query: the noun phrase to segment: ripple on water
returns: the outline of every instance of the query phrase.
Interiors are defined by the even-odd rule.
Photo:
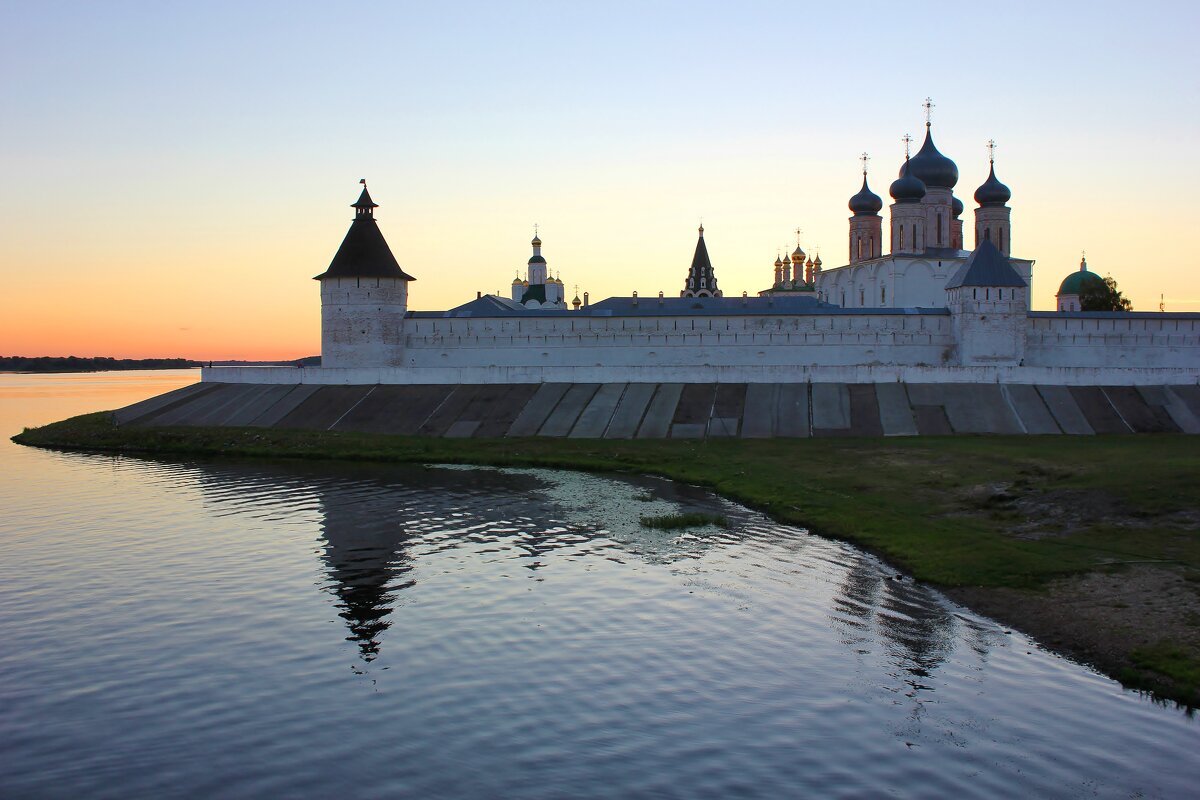
[[[9,520],[0,544],[0,794],[118,796],[396,796],[888,796],[1188,796],[1199,778],[1197,725],[976,616],[847,545],[814,537],[691,487],[638,477],[629,481],[542,470],[432,469],[363,465],[189,463],[10,451],[0,455],[28,466],[29,485],[0,485]],[[723,514],[731,527],[671,532],[644,529],[638,518],[683,510]]]

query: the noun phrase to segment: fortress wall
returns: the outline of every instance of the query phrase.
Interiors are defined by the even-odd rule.
[[[906,383],[950,384],[973,383],[1063,386],[1103,386],[1200,385],[1200,371],[1195,368],[1132,368],[996,366],[841,365],[829,366],[747,365],[707,367],[643,365],[635,366],[610,365],[562,367],[518,366],[387,368],[210,367],[202,370],[202,382],[296,385],[458,385],[462,384],[599,383],[618,381],[633,383],[688,382],[720,383]]]
[[[947,359],[953,342],[948,314],[878,314],[874,315],[845,315],[682,317],[553,317],[538,319],[480,318],[414,318],[407,321],[404,363],[413,368],[482,367],[534,367],[541,369],[592,367],[692,367],[696,368],[816,365],[896,364],[941,364]],[[704,380],[702,374],[686,373],[683,380]]]
[[[1190,368],[1194,370],[1200,361],[1200,315],[1146,315],[1126,316],[1116,315],[1094,318],[1075,316],[1054,316],[1047,314],[1030,316],[1026,329],[1025,364],[1052,367],[1135,367]]]

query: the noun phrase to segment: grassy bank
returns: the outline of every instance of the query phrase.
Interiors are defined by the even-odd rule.
[[[36,446],[191,456],[287,457],[556,467],[655,474],[710,487],[724,495],[825,535],[848,540],[879,554],[918,579],[936,584],[980,610],[1027,630],[1053,646],[1092,662],[1131,685],[1191,704],[1200,702],[1200,441],[1186,436],[1070,437],[967,437],[880,439],[606,441],[553,439],[462,440],[239,428],[116,428],[105,414],[93,414],[26,431],[14,440]]]

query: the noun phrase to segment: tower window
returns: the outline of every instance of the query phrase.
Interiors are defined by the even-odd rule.
[[[881,305],[886,304],[886,286],[881,286],[881,292],[880,299]]]
[[[899,244],[897,249],[902,250],[904,249],[904,231],[902,226],[898,226],[899,238]]]
[[[985,228],[985,238],[986,242],[991,240],[990,232],[990,228]]]
[[[1004,247],[1004,233],[1003,229],[998,229],[998,246],[1002,251]]]
[[[943,238],[943,218],[940,212],[937,216],[937,244],[942,244]]]

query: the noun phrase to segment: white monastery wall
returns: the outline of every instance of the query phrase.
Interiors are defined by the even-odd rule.
[[[414,318],[407,321],[403,364],[417,368],[512,366],[564,367],[574,366],[619,367],[681,366],[692,371],[692,380],[714,366],[893,364],[942,364],[948,359],[953,342],[950,318],[945,314],[873,314],[857,315],[646,317],[448,318]]]
[[[1200,369],[1200,318],[1169,315],[1117,315],[1101,318],[1059,316],[1048,312],[1029,316],[1026,328],[1025,363],[1057,367],[1125,367],[1138,368],[1155,367]]]

